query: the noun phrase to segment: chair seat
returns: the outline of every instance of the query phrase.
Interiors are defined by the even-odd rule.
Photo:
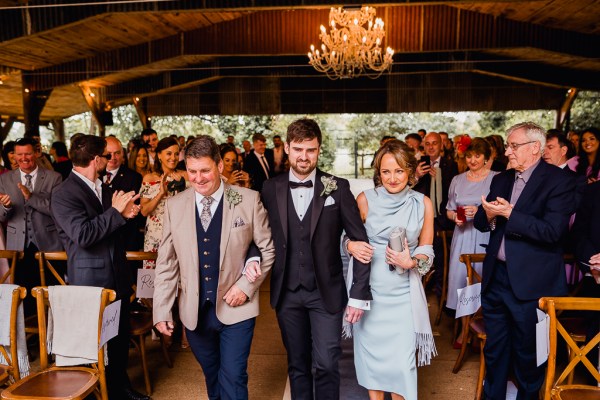
[[[470,322],[470,327],[477,335],[480,339],[482,339],[486,338],[486,334],[485,325],[483,318],[472,318]]]
[[[564,385],[556,388],[552,390],[552,398],[559,400],[596,400],[600,399],[600,388],[595,386],[577,385]]]
[[[152,329],[153,325],[152,313],[145,311],[134,311],[130,313],[130,334],[134,336],[144,334],[148,332]]]
[[[83,398],[92,392],[98,380],[98,372],[92,369],[79,367],[67,368],[63,367],[59,369],[53,368],[31,375],[19,381],[3,391],[1,397],[3,400],[42,399],[72,399]]]

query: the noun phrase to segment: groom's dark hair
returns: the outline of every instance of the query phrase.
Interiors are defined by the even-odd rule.
[[[322,136],[321,131],[316,121],[312,119],[306,118],[301,118],[291,123],[288,127],[287,132],[287,136],[286,141],[288,144],[292,142],[301,142],[305,140],[311,140],[317,138],[319,146],[322,142]]]
[[[204,157],[209,157],[217,164],[221,161],[220,150],[214,138],[207,135],[200,135],[194,139],[186,146],[185,153],[185,159],[191,158],[198,159]]]

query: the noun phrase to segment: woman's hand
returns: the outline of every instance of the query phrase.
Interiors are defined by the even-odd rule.
[[[233,184],[231,185],[245,186],[246,182],[250,181],[249,180],[249,175],[244,171],[240,170],[236,170],[231,173],[228,183]]]
[[[356,259],[362,263],[368,263],[371,261],[374,251],[374,247],[367,242],[359,241],[348,241],[348,252]]]
[[[473,219],[478,209],[478,206],[472,205],[468,206],[464,206],[465,213],[465,217],[468,219]]]
[[[168,176],[167,174],[163,174],[161,177],[158,196],[163,197],[168,193],[168,189],[167,185],[168,181],[167,180]]]
[[[398,267],[400,267],[407,270],[411,269],[415,266],[415,262],[412,260],[409,249],[407,239],[405,239],[404,250],[400,252],[392,250],[388,245],[386,248],[386,263]]]

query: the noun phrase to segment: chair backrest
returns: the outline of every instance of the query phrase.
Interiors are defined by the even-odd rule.
[[[453,232],[452,230],[442,230],[437,232],[437,236],[441,238],[442,242],[443,253],[444,259],[443,261],[444,271],[448,271],[449,259],[449,240],[452,238]]]
[[[553,391],[559,390],[574,369],[579,363],[583,364],[600,385],[600,374],[595,366],[596,359],[592,363],[587,357],[588,353],[600,343],[600,332],[595,335],[589,342],[581,347],[576,343],[557,317],[557,313],[564,310],[581,311],[600,311],[600,298],[551,297],[544,297],[539,300],[540,309],[548,313],[550,322],[549,331],[549,351],[548,362],[544,392],[544,399],[549,400]],[[556,364],[557,342],[560,335],[575,356],[568,363],[561,373],[557,376]]]
[[[157,258],[157,252],[139,251],[126,251],[126,257],[127,261],[155,261]],[[132,285],[133,292],[130,297],[130,302],[135,301],[136,297],[137,284]],[[151,309],[151,302],[146,301],[143,298],[142,302],[146,307]]]
[[[12,293],[10,315],[10,348],[8,352],[6,347],[0,344],[0,351],[9,368],[8,374],[16,381],[20,380],[20,375],[18,359],[17,332],[17,311],[19,305],[25,297],[27,293],[25,287],[19,287],[14,289]],[[4,383],[0,378],[0,384]]]
[[[9,267],[8,271],[3,274],[0,278],[0,284],[5,283],[14,283],[14,279],[17,260],[23,258],[23,253],[18,251],[10,250],[0,250],[0,259],[7,259],[8,263],[9,263]]]
[[[485,254],[481,253],[474,253],[472,254],[461,254],[459,258],[460,262],[464,263],[467,269],[467,284],[470,285],[481,282],[482,280],[481,276],[477,272],[473,267],[473,263],[483,262],[484,258],[485,258]]]
[[[32,295],[36,298],[38,318],[40,350],[40,367],[45,370],[48,366],[47,325],[46,308],[52,307],[49,301],[48,287],[36,287],[32,289]],[[98,330],[97,334],[98,346],[98,363],[92,364],[92,368],[96,369],[99,373],[100,389],[103,398],[108,398],[106,383],[104,349],[99,346],[101,334],[103,313],[106,306],[116,299],[116,293],[114,290],[102,289],[100,308],[98,318]]]
[[[57,280],[61,285],[66,285],[66,283],[60,274],[56,270],[51,261],[67,261],[67,253],[64,251],[59,251],[57,252],[37,252],[34,257],[38,260],[40,277],[41,286],[46,286],[46,270],[48,270]]]

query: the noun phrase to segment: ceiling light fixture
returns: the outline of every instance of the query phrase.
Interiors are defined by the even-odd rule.
[[[308,54],[309,62],[317,71],[326,73],[331,80],[357,77],[363,75],[373,79],[378,78],[385,70],[391,70],[394,51],[390,46],[384,51],[382,47],[382,43],[385,36],[384,23],[379,17],[374,20],[377,11],[372,7],[340,7],[331,9],[329,16],[329,23],[330,29],[329,34],[323,25],[320,26],[321,51],[311,44]]]

